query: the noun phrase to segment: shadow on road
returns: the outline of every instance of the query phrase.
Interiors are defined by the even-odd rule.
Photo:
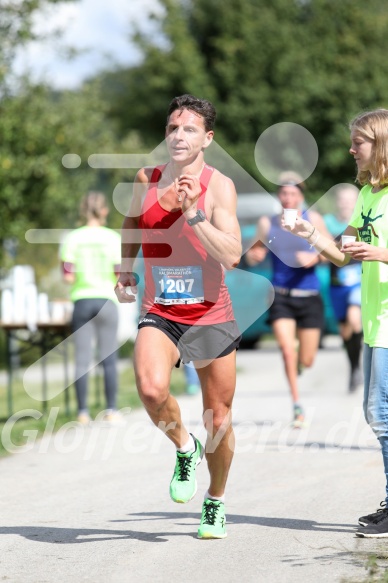
[[[0,535],[17,535],[32,541],[59,544],[73,544],[86,543],[119,539],[134,539],[149,542],[167,542],[172,536],[189,536],[195,538],[198,524],[198,513],[159,512],[155,513],[141,512],[129,514],[127,519],[110,521],[115,523],[153,521],[179,521],[179,526],[189,526],[195,528],[195,532],[187,533],[181,532],[145,532],[133,530],[89,529],[46,527],[20,526],[0,527]],[[245,524],[265,527],[306,531],[329,532],[354,532],[356,525],[323,523],[307,520],[267,517],[259,517],[227,514],[227,525],[240,524]],[[191,522],[181,522],[187,520]]]

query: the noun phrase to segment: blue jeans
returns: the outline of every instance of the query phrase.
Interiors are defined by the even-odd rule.
[[[379,440],[382,450],[386,480],[386,500],[388,504],[388,348],[371,347],[365,343],[363,352],[364,366],[364,414],[367,422]]]

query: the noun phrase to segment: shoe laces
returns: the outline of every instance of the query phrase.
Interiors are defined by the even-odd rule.
[[[382,510],[378,510],[378,514],[379,513],[373,520],[373,524],[377,524],[383,521],[388,519],[388,509],[384,508],[380,509]]]
[[[381,508],[377,509],[377,511],[371,515],[372,519],[371,520],[373,523],[380,522],[384,516],[384,515],[388,514],[388,509],[386,503],[386,501],[383,501],[379,503]]]
[[[189,480],[189,476],[191,469],[192,455],[188,456],[190,457],[178,456],[177,455],[177,460],[179,481],[187,481]]]
[[[215,503],[211,501],[207,501],[204,506],[204,517],[203,524],[214,525],[217,517],[217,513],[220,507],[220,505]]]

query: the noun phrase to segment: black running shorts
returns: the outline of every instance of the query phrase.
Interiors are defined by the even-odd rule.
[[[268,322],[272,323],[276,320],[283,318],[295,320],[298,328],[305,329],[317,328],[322,329],[324,322],[324,318],[323,303],[320,295],[315,295],[307,297],[292,297],[275,293],[274,301],[269,310]]]
[[[241,340],[241,335],[239,329],[235,320],[219,324],[209,325],[188,325],[173,321],[149,312],[146,316],[141,316],[139,320],[138,329],[150,326],[158,329],[165,333],[168,337],[177,347],[180,354],[180,360],[184,363],[195,361],[220,358],[229,354],[235,350],[237,350]],[[180,361],[175,365],[179,367]]]

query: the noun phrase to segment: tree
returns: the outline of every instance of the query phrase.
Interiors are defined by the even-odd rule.
[[[320,154],[319,163],[309,182],[310,188],[318,195],[336,183],[354,180],[354,167],[349,155],[348,121],[361,110],[384,106],[388,92],[388,61],[385,55],[386,40],[388,36],[388,13],[385,0],[341,0],[274,0],[270,3],[262,0],[159,0],[165,11],[154,18],[159,28],[150,38],[137,32],[136,39],[144,55],[143,62],[136,67],[108,74],[104,82],[107,98],[111,104],[110,115],[118,121],[123,132],[131,128],[139,130],[148,144],[156,145],[165,124],[165,110],[172,96],[188,92],[209,98],[217,106],[218,116],[216,139],[243,167],[265,184],[256,167],[253,155],[254,146],[261,133],[273,124],[286,121],[300,124],[311,132],[317,142]]]
[[[17,95],[5,97],[0,101],[0,134],[2,138],[0,153],[0,203],[2,210],[2,228],[0,234],[0,249],[3,249],[4,241],[10,239],[18,241],[22,257],[26,257],[26,248],[25,234],[28,229],[72,228],[77,224],[79,200],[88,189],[106,187],[110,195],[110,174],[100,172],[88,166],[88,157],[95,152],[116,152],[118,147],[112,127],[107,124],[97,89],[91,85],[78,92],[66,92],[56,95],[43,86],[26,85]],[[70,153],[76,154],[80,159],[80,167],[66,168],[62,163],[62,157]],[[42,251],[41,245],[27,251],[27,259],[33,262]],[[57,256],[57,248],[51,246],[53,257]]]
[[[0,31],[3,35],[0,51],[0,203],[2,210],[2,228],[0,234],[0,258],[4,267],[4,243],[8,241],[18,241],[19,254],[17,260],[37,262],[42,255],[46,258],[51,254],[35,246],[34,251],[25,241],[25,233],[30,228],[69,228],[75,226],[78,216],[79,199],[88,189],[104,187],[109,195],[115,176],[112,172],[95,170],[88,166],[88,156],[97,152],[115,152],[121,149],[117,140],[114,125],[107,117],[104,104],[99,95],[98,82],[88,83],[79,91],[54,92],[43,84],[35,85],[26,78],[18,79],[13,75],[10,67],[16,48],[35,36],[31,27],[32,15],[49,3],[42,0],[21,0],[17,2],[3,2],[0,7]],[[63,156],[73,153],[80,157],[80,165],[73,168],[66,168],[62,163]],[[51,246],[51,253],[56,261],[57,249]]]
[[[33,16],[48,5],[67,1],[65,0],[19,0],[16,2],[13,0],[2,0],[0,7],[0,36],[1,40],[0,49],[0,83],[4,92],[4,86],[12,77],[11,65],[17,48],[29,41],[38,38],[33,29]]]

